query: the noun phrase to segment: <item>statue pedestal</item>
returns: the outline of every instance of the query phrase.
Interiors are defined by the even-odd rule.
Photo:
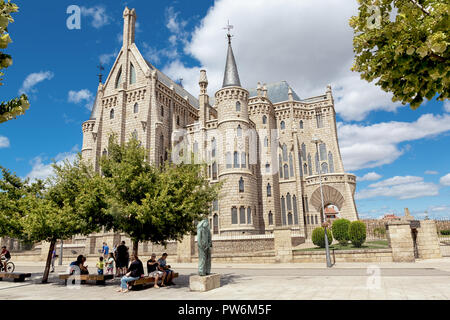
[[[190,276],[189,280],[190,288],[191,291],[198,291],[203,292],[218,288],[220,287],[220,274],[209,274],[211,275],[201,276],[198,275]]]

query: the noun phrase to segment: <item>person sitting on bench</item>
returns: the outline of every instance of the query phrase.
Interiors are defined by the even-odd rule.
[[[159,288],[158,284],[157,284],[159,277],[163,277],[161,279],[161,286],[165,287],[164,281],[165,279],[165,272],[160,271],[158,270],[159,264],[157,260],[156,262],[156,254],[152,253],[151,258],[151,259],[147,261],[147,268],[148,276],[155,278],[154,285],[155,288]]]
[[[77,260],[72,262],[69,267],[70,269],[69,273],[72,274],[76,273],[77,269],[76,271],[77,267],[80,273],[78,274],[89,274],[89,272],[86,265],[85,267],[84,265],[84,261],[85,263],[86,259],[83,255],[79,255],[77,258]]]
[[[172,267],[169,265],[167,265],[167,263],[166,259],[168,255],[167,253],[163,253],[162,257],[158,260],[159,267],[158,265],[159,270],[165,273],[166,280],[166,284],[169,285],[175,285],[172,280],[173,278],[174,273],[173,270],[169,269]]]
[[[137,255],[133,254],[132,253],[131,258],[132,263],[130,265],[128,269],[128,273],[124,275],[121,279],[121,288],[117,291],[123,293],[128,292],[129,288],[128,287],[128,282],[134,281],[139,279],[144,273],[143,265],[141,261],[139,259]]]

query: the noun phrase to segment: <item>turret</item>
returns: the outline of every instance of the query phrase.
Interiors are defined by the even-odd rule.
[[[199,100],[199,120],[201,127],[205,127],[205,123],[209,118],[208,114],[209,108],[209,97],[207,93],[208,79],[207,80],[206,70],[201,70],[200,72],[199,85],[200,89]]]

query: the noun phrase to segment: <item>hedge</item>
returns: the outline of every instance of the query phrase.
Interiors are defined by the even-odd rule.
[[[350,223],[349,232],[349,236],[350,240],[354,247],[361,247],[361,245],[365,242],[366,238],[366,227],[364,223],[360,221],[354,221]]]
[[[336,239],[341,245],[345,245],[348,243],[349,237],[349,227],[351,223],[349,220],[342,218],[343,219],[338,219],[333,222],[332,227],[332,232],[334,239]]]
[[[322,248],[326,247],[325,246],[325,237],[324,228],[322,227],[318,227],[313,230],[312,237],[313,244]],[[328,244],[331,245],[333,238],[331,231],[328,228],[327,230]]]

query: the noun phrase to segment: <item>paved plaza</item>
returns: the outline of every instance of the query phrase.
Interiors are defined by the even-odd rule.
[[[58,266],[55,273],[51,273],[48,285],[40,283],[44,263],[21,262],[16,264],[16,272],[32,272],[32,279],[21,284],[6,280],[0,281],[0,299],[38,299],[51,300],[55,299],[74,300],[114,300],[118,299],[151,300],[157,299],[168,300],[197,300],[220,299],[228,300],[253,299],[260,300],[293,299],[307,300],[324,299],[364,300],[392,299],[396,300],[413,299],[450,299],[450,258],[418,261],[414,263],[338,263],[330,269],[324,268],[324,264],[309,263],[293,264],[213,264],[213,272],[222,274],[221,288],[206,292],[190,292],[189,287],[189,276],[196,273],[196,264],[171,264],[180,275],[175,286],[158,289],[151,287],[123,294],[115,291],[119,288],[119,279],[109,281],[105,286],[90,284],[81,285],[79,289],[66,287],[63,281],[57,278],[58,273],[64,273],[66,266]]]

